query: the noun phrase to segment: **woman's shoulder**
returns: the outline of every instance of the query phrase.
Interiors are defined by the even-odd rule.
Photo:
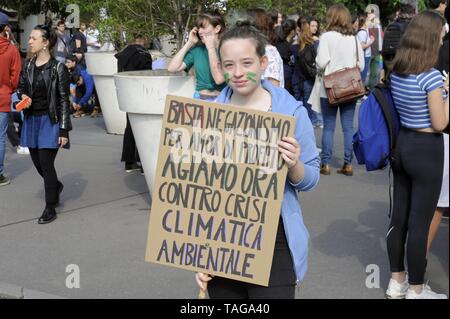
[[[282,59],[281,58],[281,56],[277,48],[274,46],[270,44],[267,44],[265,48],[265,54],[269,57],[273,57]]]
[[[348,39],[353,38],[353,35],[345,35],[339,32],[335,31],[327,31],[321,35],[320,39],[319,39],[321,42],[325,40],[325,41],[336,40],[340,41],[343,39]]]
[[[339,36],[340,34],[341,36],[341,34],[335,31],[329,31],[322,33],[320,37],[320,39],[321,41]]]
[[[416,75],[416,77],[418,84],[424,88],[427,88],[431,86],[435,87],[436,86],[441,86],[443,82],[443,78],[441,72],[434,68],[430,68],[432,69],[428,70]]]
[[[201,44],[198,44],[194,46],[188,51],[195,53],[198,53],[203,51],[207,51],[206,46]]]
[[[423,72],[417,75],[417,77],[421,77],[434,76],[441,76],[441,72],[435,68],[430,68],[432,69]]]

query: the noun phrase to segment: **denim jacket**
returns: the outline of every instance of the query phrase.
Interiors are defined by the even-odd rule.
[[[295,100],[285,89],[273,86],[268,80],[262,80],[262,86],[272,95],[272,112],[287,115],[295,116],[296,121],[294,135],[298,142],[301,148],[301,153],[299,159],[304,165],[305,171],[303,179],[294,185],[287,177],[281,209],[281,215],[285,231],[287,241],[290,251],[298,284],[302,281],[307,270],[308,245],[309,235],[308,230],[304,224],[301,207],[297,192],[311,190],[318,184],[320,175],[320,160],[315,138],[314,131],[306,110],[300,101]],[[222,91],[215,102],[227,104],[230,103],[230,98],[233,91],[228,85]]]

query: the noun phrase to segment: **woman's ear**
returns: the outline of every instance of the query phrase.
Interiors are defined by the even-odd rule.
[[[214,33],[216,34],[220,34],[221,30],[222,30],[222,26],[220,24],[215,27],[214,28]]]
[[[260,58],[260,67],[263,73],[265,71],[268,65],[268,57],[265,55]]]

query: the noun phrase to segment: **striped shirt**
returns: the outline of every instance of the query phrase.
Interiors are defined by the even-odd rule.
[[[416,75],[401,75],[394,73],[391,76],[391,90],[395,105],[399,115],[402,126],[407,128],[416,129],[428,128],[432,127],[431,122],[428,104],[428,94],[435,89],[444,87],[441,73],[434,68],[429,71]]]

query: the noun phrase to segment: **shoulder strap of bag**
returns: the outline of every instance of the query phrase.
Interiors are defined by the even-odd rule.
[[[392,110],[387,99],[382,90],[383,87],[378,85],[374,88],[373,92],[378,102],[382,108],[383,113],[385,117],[386,121],[388,125],[389,134],[390,142],[390,147],[391,153],[394,148],[395,148],[396,142],[396,137],[394,125],[393,121],[393,117]]]
[[[358,41],[356,36],[354,36],[355,40],[356,50],[356,59],[357,57],[356,67],[358,67],[359,61],[358,45]]]

